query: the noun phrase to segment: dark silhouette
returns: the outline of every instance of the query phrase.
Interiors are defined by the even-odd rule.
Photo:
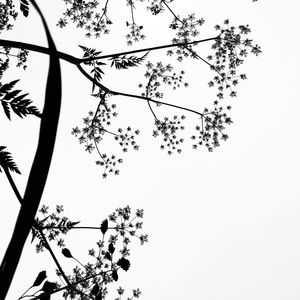
[[[146,102],[154,119],[153,137],[162,137],[161,149],[166,150],[168,154],[181,153],[182,138],[178,135],[184,128],[185,115],[160,118],[156,113],[157,107],[162,105],[172,107],[179,111],[197,115],[200,122],[195,126],[196,132],[191,138],[194,150],[203,145],[210,151],[219,146],[221,140],[227,141],[228,135],[223,131],[233,122],[228,114],[231,105],[223,106],[220,100],[227,96],[236,97],[235,88],[240,80],[246,80],[246,75],[237,73],[238,67],[242,64],[249,51],[256,55],[261,52],[260,47],[246,37],[250,32],[249,25],[231,26],[226,19],[223,25],[215,25],[216,35],[210,38],[198,39],[199,29],[204,23],[203,19],[196,19],[194,13],[182,19],[170,7],[171,0],[151,0],[147,5],[148,9],[154,16],[168,10],[173,19],[170,25],[175,34],[172,43],[140,49],[103,55],[95,49],[80,45],[83,52],[83,58],[78,58],[66,53],[58,51],[43,15],[35,0],[6,0],[5,4],[0,3],[0,31],[12,29],[14,20],[19,16],[13,4],[19,4],[19,12],[29,18],[31,9],[35,9],[41,18],[49,47],[43,47],[32,44],[0,39],[1,54],[0,63],[0,78],[2,82],[4,73],[9,67],[10,59],[17,58],[17,66],[26,68],[26,60],[30,51],[42,53],[50,57],[44,107],[42,114],[20,90],[15,90],[18,80],[0,84],[0,99],[6,118],[11,119],[12,112],[22,118],[29,115],[33,115],[41,119],[38,144],[23,198],[20,194],[10,173],[21,173],[5,146],[0,146],[0,171],[3,170],[21,206],[13,233],[0,267],[0,300],[4,300],[12,280],[28,234],[32,231],[32,241],[37,240],[36,251],[48,250],[57,268],[57,274],[66,283],[62,286],[55,282],[46,281],[46,271],[41,270],[33,284],[20,298],[31,296],[31,299],[50,299],[50,295],[62,291],[66,299],[80,295],[82,299],[103,299],[107,292],[106,285],[118,279],[120,269],[127,271],[130,266],[128,245],[131,237],[137,237],[143,245],[148,239],[147,235],[135,233],[142,228],[142,222],[136,220],[143,217],[143,211],[138,209],[131,219],[131,209],[127,207],[118,209],[101,223],[100,227],[79,227],[77,222],[70,221],[67,217],[61,217],[63,206],[57,206],[55,212],[50,214],[47,206],[42,206],[39,211],[43,218],[36,216],[39,207],[51,162],[60,112],[61,96],[61,82],[60,59],[75,65],[81,74],[92,83],[92,96],[98,98],[98,106],[95,112],[89,112],[82,127],[74,127],[72,132],[89,153],[95,151],[99,158],[96,162],[103,170],[102,175],[104,179],[110,174],[118,175],[122,158],[104,153],[99,148],[99,143],[108,136],[112,136],[121,147],[123,154],[131,148],[139,150],[135,137],[141,132],[130,128],[119,128],[115,131],[108,129],[113,118],[117,116],[116,105],[110,102],[113,96],[121,96],[133,98]],[[184,70],[176,74],[172,65],[159,62],[146,61],[152,52],[166,49],[167,55],[181,62],[188,58],[198,60],[205,64],[214,76],[208,85],[217,90],[212,108],[204,108],[200,111],[162,101],[163,95],[160,89],[163,83],[176,89],[182,86],[188,87],[188,83],[184,81]],[[98,0],[64,0],[67,8],[57,25],[64,28],[70,20],[86,30],[86,36],[97,38],[104,34],[108,34],[112,22],[108,15],[108,0],[100,11]],[[97,243],[98,254],[92,249],[89,253],[97,262],[83,265],[66,246],[60,235],[76,229],[93,229],[100,230],[102,234],[102,241]],[[123,70],[144,65],[146,82],[138,85],[142,90],[140,95],[131,94],[112,89],[103,85],[102,78],[110,67]],[[131,12],[131,21],[126,22],[128,33],[126,37],[129,46],[145,38],[142,25],[136,23],[134,16],[135,0],[126,0]],[[73,259],[79,264],[74,270],[72,275],[66,275],[51,248],[50,241],[56,241],[66,259]],[[195,48],[199,43],[211,43],[211,53],[205,58],[198,55]],[[115,251],[118,239],[121,238],[121,251]],[[132,297],[138,298],[141,292],[136,288]],[[32,294],[31,289],[43,284],[42,288]],[[115,231],[115,235],[107,236],[107,230]],[[118,292],[120,297],[125,291],[119,287]],[[17,49],[17,54],[12,53]]]

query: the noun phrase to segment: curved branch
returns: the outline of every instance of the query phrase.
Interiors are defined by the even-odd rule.
[[[34,219],[33,226],[40,234],[47,250],[51,253],[50,254],[62,276],[66,282],[67,285],[70,285],[70,283],[62,268],[48,242],[42,230],[45,228],[43,227],[41,227]],[[4,167],[3,166],[4,171],[11,186],[14,192],[16,197],[21,205],[23,204],[23,200],[21,196],[9,171],[8,168]]]
[[[14,48],[23,49],[36,52],[42,54],[53,55],[53,51],[50,49],[45,47],[32,44],[15,41],[0,39],[0,45],[6,47]],[[76,64],[80,63],[80,59],[77,58],[71,55],[67,54],[66,53],[57,51],[58,52],[56,52],[59,58],[64,60],[72,64]]]
[[[137,53],[163,49],[189,45],[192,44],[196,44],[213,40],[215,40],[220,37],[218,36],[214,37],[190,42],[170,44],[152,47],[122,52],[105,55],[93,57],[83,58],[78,58],[66,53],[58,51],[56,53],[60,59],[62,59],[72,64],[78,65],[82,63],[103,59],[121,56],[131,54],[135,54]],[[53,55],[51,49],[45,47],[32,44],[15,41],[0,39],[0,45],[2,46],[14,48],[23,49],[49,55]]]
[[[158,46],[146,48],[134,50],[122,52],[111,54],[99,56],[85,58],[79,59],[80,63],[89,62],[94,61],[92,60],[97,60],[115,57],[131,54],[135,54],[137,53],[163,49],[189,45],[192,44],[197,44],[209,41],[215,40],[219,38],[219,35],[214,37],[189,42],[169,44],[165,45]]]
[[[201,113],[195,110],[194,110],[180,106],[169,103],[164,102],[152,99],[151,98],[138,95],[130,94],[111,90],[100,83],[88,74],[81,66],[77,66],[78,68],[84,76],[101,89],[108,93],[112,95],[118,96],[124,96],[143,100],[158,104],[160,104],[171,107],[176,108],[193,113],[194,113],[201,116],[202,118],[205,115]]]
[[[40,125],[40,131],[37,149],[32,165],[27,184],[24,196],[24,204],[21,206],[12,237],[6,251],[0,267],[0,280],[1,284],[0,295],[0,300],[4,300],[10,286],[27,238],[34,221],[35,216],[41,199],[46,182],[54,148],[59,117],[60,113],[61,99],[61,76],[59,59],[54,42],[52,38],[46,22],[42,13],[34,0],[29,0],[37,11],[42,21],[47,37],[49,47],[50,59],[43,114]]]

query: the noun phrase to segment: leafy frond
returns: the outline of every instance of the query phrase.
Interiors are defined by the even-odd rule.
[[[110,59],[112,60],[111,67],[115,66],[115,68],[119,70],[122,69],[127,69],[131,67],[135,67],[139,65],[144,61],[147,56],[149,52],[148,52],[141,57],[138,57],[134,56],[126,57],[126,55],[124,55],[121,57],[114,57]]]
[[[18,168],[11,155],[12,154],[4,150],[7,148],[4,146],[0,146],[0,172],[2,172],[1,167],[4,168],[8,168],[10,171],[15,172],[19,174],[21,174],[21,173]]]
[[[0,97],[2,97],[2,99],[0,99],[4,112],[8,119],[11,120],[11,110],[17,115],[22,118],[26,116],[31,114],[41,118],[41,114],[39,111],[37,107],[31,105],[32,101],[28,99],[23,99],[29,94],[20,94],[21,90],[12,90],[15,85],[18,81],[19,80],[15,80],[10,82],[3,85],[0,84]]]

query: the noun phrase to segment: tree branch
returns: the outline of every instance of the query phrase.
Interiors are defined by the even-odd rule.
[[[220,37],[218,36],[214,37],[190,42],[182,43],[169,44],[146,48],[122,52],[100,56],[84,58],[77,58],[69,54],[63,52],[57,51],[57,54],[59,58],[64,60],[72,64],[79,65],[80,63],[91,62],[97,60],[115,57],[131,54],[135,54],[137,53],[163,49],[189,45],[192,44],[196,44],[205,42],[215,40]],[[53,54],[49,48],[44,47],[32,44],[15,41],[0,39],[0,45],[2,46],[21,49],[25,49],[31,51],[44,54],[51,55]]]
[[[196,44],[205,42],[215,40],[219,38],[219,35],[214,37],[189,42],[169,44],[165,45],[158,46],[146,48],[134,50],[122,52],[111,54],[93,57],[79,59],[80,63],[89,62],[96,60],[115,57],[131,54],[135,54],[137,53],[150,51],[154,50],[158,50],[162,49],[169,48],[184,46],[192,44]]]
[[[0,45],[6,47],[14,48],[23,49],[36,52],[38,53],[50,55],[50,56],[53,55],[53,51],[51,49],[44,47],[32,44],[15,41],[0,39]],[[57,51],[57,54],[59,58],[64,60],[72,64],[78,64],[80,59],[77,58],[71,55],[67,54],[66,53]]]
[[[195,110],[194,110],[180,106],[169,103],[164,102],[152,99],[151,98],[138,95],[131,94],[119,92],[111,90],[100,83],[88,74],[81,66],[77,66],[83,75],[93,83],[101,89],[108,93],[112,95],[119,96],[124,96],[143,100],[158,104],[160,104],[171,107],[176,108],[193,113],[202,116],[200,117],[204,117],[204,114],[201,113]]]
[[[27,238],[34,221],[35,216],[41,199],[46,182],[54,148],[59,117],[60,113],[61,97],[61,76],[59,60],[59,55],[57,54],[56,47],[52,38],[46,22],[39,8],[34,0],[29,0],[37,11],[42,21],[47,37],[49,47],[50,61],[43,113],[40,125],[40,131],[37,149],[32,165],[24,195],[24,204],[21,206],[12,237],[6,251],[0,267],[0,280],[1,284],[0,295],[0,300],[4,300],[10,286]]]

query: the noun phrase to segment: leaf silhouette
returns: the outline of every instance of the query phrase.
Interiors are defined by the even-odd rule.
[[[128,271],[128,270],[130,266],[130,261],[123,257],[119,259],[117,263],[117,265],[121,267],[123,270]]]
[[[54,282],[46,281],[43,286],[41,290],[47,294],[51,294],[57,287],[57,284]]]
[[[132,56],[128,57],[125,55],[121,57],[115,57],[111,58],[112,62],[110,67],[115,66],[115,68],[119,70],[122,69],[127,69],[131,67],[135,67],[141,64],[145,59],[149,52],[146,53],[146,54],[141,57]]]
[[[64,248],[62,249],[62,253],[65,257],[70,258],[72,258],[73,257],[70,251],[68,250],[70,249]]]
[[[112,273],[112,277],[115,282],[116,280],[117,282],[118,278],[117,270],[113,270]]]
[[[114,243],[110,243],[108,247],[108,252],[109,250],[110,254],[113,254],[115,250],[115,248],[113,244]]]
[[[102,300],[102,292],[100,289],[100,292],[98,294],[95,298],[95,300]]]
[[[97,295],[99,291],[99,285],[97,284],[95,284],[92,289],[91,292],[92,295]]]
[[[106,218],[101,224],[100,229],[103,235],[105,234],[108,229],[108,221]]]
[[[38,117],[41,117],[41,113],[39,111],[36,107],[31,105],[32,101],[28,99],[23,99],[29,94],[22,94],[20,95],[21,90],[15,90],[11,91],[14,86],[18,81],[19,80],[15,80],[3,85],[0,85],[0,96],[4,96],[1,100],[2,106],[4,110],[5,114],[10,121],[11,119],[11,110],[20,117],[22,118],[25,116],[32,114]]]
[[[0,172],[2,172],[1,170],[1,166],[2,168],[6,168],[13,172],[15,172],[19,174],[21,174],[21,173],[18,168],[15,162],[14,162],[10,153],[6,151],[3,150],[7,148],[4,146],[0,146]]]
[[[44,293],[43,293],[39,295],[37,299],[46,300],[50,300],[50,297],[51,295]]]
[[[46,271],[41,271],[38,275],[34,282],[32,286],[38,286],[46,279],[47,275],[46,276]]]
[[[111,261],[112,259],[111,254],[108,252],[106,252],[104,257],[109,260]]]
[[[9,103],[4,101],[1,101],[1,103],[3,107],[5,113],[8,119],[10,120],[11,113],[10,112]]]
[[[29,14],[29,4],[27,0],[20,0],[20,9],[25,17],[27,17]]]
[[[0,84],[0,95],[1,97],[4,93],[5,94],[10,91],[19,80],[15,80],[13,81],[9,82],[11,83],[7,83],[3,85]]]

